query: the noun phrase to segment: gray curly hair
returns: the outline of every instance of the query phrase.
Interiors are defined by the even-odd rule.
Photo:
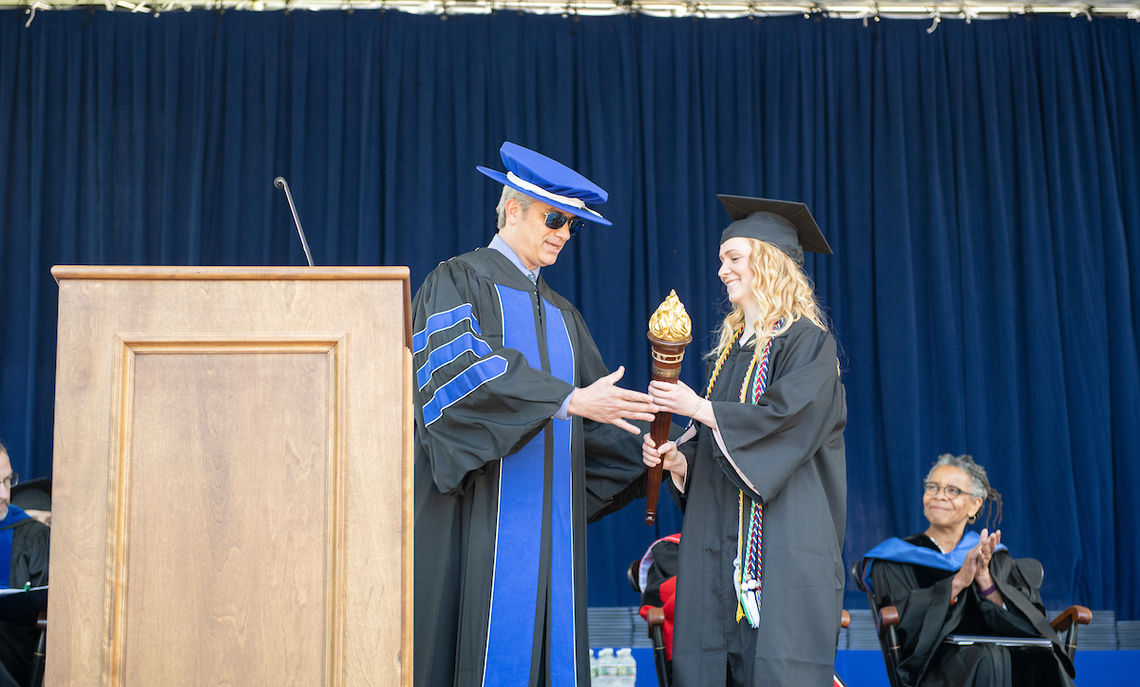
[[[990,485],[985,468],[975,462],[971,455],[967,454],[957,455],[947,453],[939,455],[925,478],[928,482],[934,470],[943,466],[955,467],[966,473],[971,483],[970,495],[984,500],[983,507],[986,511],[985,520],[985,527],[991,530],[1001,521],[1002,511],[1002,495]],[[972,523],[980,513],[980,508],[979,513],[975,513],[971,519]]]

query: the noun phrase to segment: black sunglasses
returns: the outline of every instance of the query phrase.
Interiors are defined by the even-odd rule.
[[[577,217],[572,218],[562,213],[555,211],[550,211],[545,216],[545,226],[551,229],[556,230],[564,226],[569,220],[569,228],[570,236],[573,237],[581,228],[584,224],[585,220]]]

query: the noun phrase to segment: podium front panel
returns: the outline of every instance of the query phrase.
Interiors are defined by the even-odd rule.
[[[387,685],[411,684],[411,486],[407,272],[402,269],[56,268],[61,291],[47,684],[72,685]]]

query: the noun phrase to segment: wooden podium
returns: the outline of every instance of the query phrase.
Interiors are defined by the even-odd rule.
[[[112,685],[276,686],[410,685],[412,648],[412,430],[408,270],[404,268],[329,268],[57,267],[52,270],[60,289],[46,686]]]

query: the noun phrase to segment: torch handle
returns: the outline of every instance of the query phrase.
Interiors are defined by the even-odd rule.
[[[685,347],[690,343],[691,337],[681,341],[665,341],[655,338],[651,332],[649,338],[652,345],[652,380],[670,383],[676,383],[679,375]],[[663,462],[648,470],[648,485],[645,518],[646,525],[653,525],[657,516],[657,504],[663,468]],[[655,416],[650,429],[650,437],[657,447],[667,441],[671,422],[672,412],[658,412]]]
[[[663,463],[659,463],[648,470],[648,481],[645,520],[646,525],[653,525],[656,519],[658,498],[663,469]],[[659,412],[655,416],[650,429],[650,436],[655,445],[659,446],[667,440],[671,421],[672,413],[666,412]],[[654,381],[676,382],[676,378],[666,379],[655,376]]]

